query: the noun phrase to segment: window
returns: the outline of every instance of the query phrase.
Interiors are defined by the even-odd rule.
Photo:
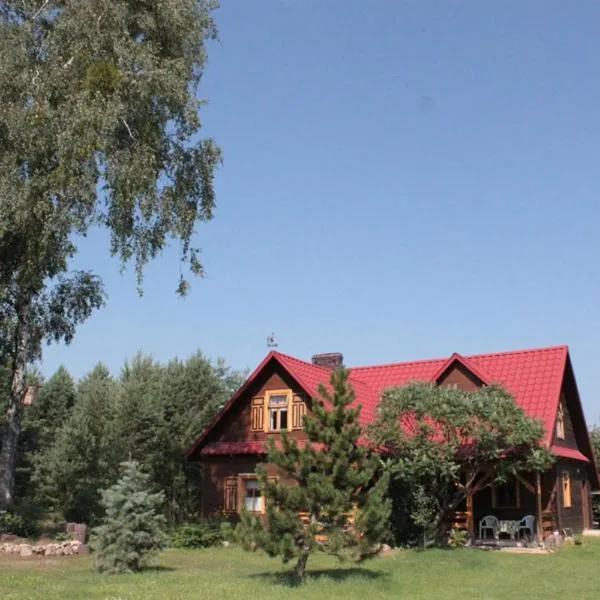
[[[562,402],[559,405],[556,423],[556,438],[564,440],[565,438],[565,433],[564,414],[564,410]]]
[[[492,486],[492,504],[493,508],[518,508],[520,505],[520,491],[518,481],[514,478],[510,478],[506,482]]]
[[[267,392],[268,408],[268,431],[277,431],[288,430],[291,423],[289,421],[289,408],[291,397],[291,391],[283,390],[285,391],[279,391]]]
[[[562,474],[563,503],[563,508],[571,508],[572,506],[571,480],[570,476],[570,472],[564,471]]]
[[[263,499],[259,485],[259,482],[255,479],[244,479],[245,493],[245,497],[244,508],[250,512],[263,512]]]

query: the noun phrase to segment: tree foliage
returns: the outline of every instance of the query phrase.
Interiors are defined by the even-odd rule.
[[[376,422],[369,430],[369,436],[373,443],[389,457],[388,467],[395,485],[409,495],[401,499],[414,524],[426,528],[427,538],[440,539],[445,519],[469,496],[486,486],[503,481],[508,477],[520,472],[545,470],[550,466],[552,457],[542,444],[544,429],[542,424],[529,419],[508,393],[498,386],[485,386],[473,392],[465,392],[456,387],[438,386],[427,383],[412,383],[406,386],[386,391],[383,395]],[[423,516],[423,497],[428,499],[427,509],[432,513],[429,524]]]
[[[121,464],[122,471],[120,479],[112,486],[102,492],[102,504],[106,511],[101,524],[92,531],[91,543],[96,553],[96,567],[98,571],[112,573],[137,572],[146,564],[148,559],[166,546],[168,539],[165,533],[165,517],[158,511],[164,499],[163,492],[152,493],[149,488],[149,476],[143,472],[136,461],[128,461]]]
[[[313,401],[311,415],[304,418],[304,430],[309,441],[303,448],[283,431],[281,435],[281,449],[271,442],[267,461],[277,468],[281,478],[270,478],[264,465],[259,470],[259,478],[266,502],[266,525],[246,513],[236,529],[236,537],[247,547],[260,547],[272,556],[280,555],[285,563],[295,558],[295,577],[303,579],[309,555],[317,551],[343,558],[363,559],[373,554],[378,548],[387,531],[390,505],[385,497],[387,479],[380,471],[380,460],[361,443],[360,407],[352,407],[356,395],[348,382],[348,371],[341,369],[331,376],[331,392],[321,385],[322,402]]]
[[[203,274],[198,251],[192,243],[196,225],[213,217],[215,202],[213,175],[222,155],[213,140],[200,138],[198,86],[206,63],[205,41],[217,35],[211,13],[214,3],[202,0],[20,0],[0,2],[0,226],[0,353],[9,356],[12,382],[0,447],[0,505],[10,505],[13,495],[15,462],[27,363],[41,355],[42,341],[71,341],[77,329],[105,300],[102,282],[91,268],[74,272],[71,265],[79,239],[93,227],[104,227],[110,234],[110,250],[124,265],[133,261],[140,285],[143,269],[172,239],[181,243],[181,258],[194,274]],[[189,286],[182,275],[176,289],[183,294]]]
[[[75,396],[73,405],[61,420],[43,420],[44,410],[35,404],[25,409],[23,437],[34,438],[38,422],[47,428],[48,444],[29,444],[21,456],[19,471],[26,467],[32,471],[28,485],[19,488],[18,503],[24,498],[34,498],[45,518],[55,522],[70,521],[97,522],[101,515],[100,491],[117,478],[120,463],[130,457],[138,461],[149,475],[152,485],[165,493],[165,501],[162,508],[170,524],[196,520],[199,513],[201,474],[198,464],[185,461],[184,453],[197,435],[242,382],[242,374],[232,371],[220,360],[213,363],[198,352],[186,360],[174,360],[162,365],[148,356],[137,355],[124,366],[119,377],[113,378],[103,365],[98,365],[74,387],[58,387],[56,382],[71,379],[63,368],[41,386],[38,397],[59,406],[64,406],[64,395],[58,393],[59,389],[72,390]]]

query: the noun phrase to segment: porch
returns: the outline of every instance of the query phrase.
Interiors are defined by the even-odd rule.
[[[552,474],[519,474],[500,485],[490,485],[491,474],[482,473],[472,492],[451,516],[448,522],[448,529],[457,529],[467,531],[471,540],[478,545],[494,547],[520,547],[534,540],[541,540],[554,531],[557,527],[554,506],[556,499],[556,481]]]

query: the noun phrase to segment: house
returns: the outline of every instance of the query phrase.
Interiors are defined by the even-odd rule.
[[[494,515],[501,523],[516,524],[526,515],[534,516],[538,535],[565,528],[578,532],[592,525],[591,492],[599,488],[598,474],[572,366],[567,346],[469,356],[454,354],[449,358],[351,368],[349,380],[356,392],[356,402],[362,405],[361,419],[364,427],[374,420],[378,403],[383,390],[413,381],[435,382],[439,385],[455,385],[467,392],[492,383],[502,385],[529,416],[542,422],[545,428],[545,443],[557,460],[552,469],[538,477],[522,475],[497,487],[485,487],[469,499],[455,517],[474,536],[479,533],[477,525],[488,515]],[[302,418],[311,408],[311,400],[318,396],[318,384],[328,382],[332,370],[342,365],[342,355],[337,353],[316,355],[308,362],[274,351],[269,353],[187,452],[188,460],[201,461],[203,469],[202,512],[204,517],[217,513],[236,514],[244,508],[257,513],[264,512],[264,504],[255,474],[257,464],[265,461],[268,439],[284,430],[299,441],[303,441]],[[267,466],[269,474],[276,475],[274,468]]]

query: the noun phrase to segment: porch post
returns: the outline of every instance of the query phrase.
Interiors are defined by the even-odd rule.
[[[471,540],[475,540],[475,528],[474,524],[473,503],[473,494],[469,493],[466,499],[466,524],[469,537]]]
[[[541,476],[538,470],[536,473],[536,497],[537,507],[536,524],[537,534],[540,542],[543,537],[543,525],[542,520],[543,516],[542,511],[542,497]]]

